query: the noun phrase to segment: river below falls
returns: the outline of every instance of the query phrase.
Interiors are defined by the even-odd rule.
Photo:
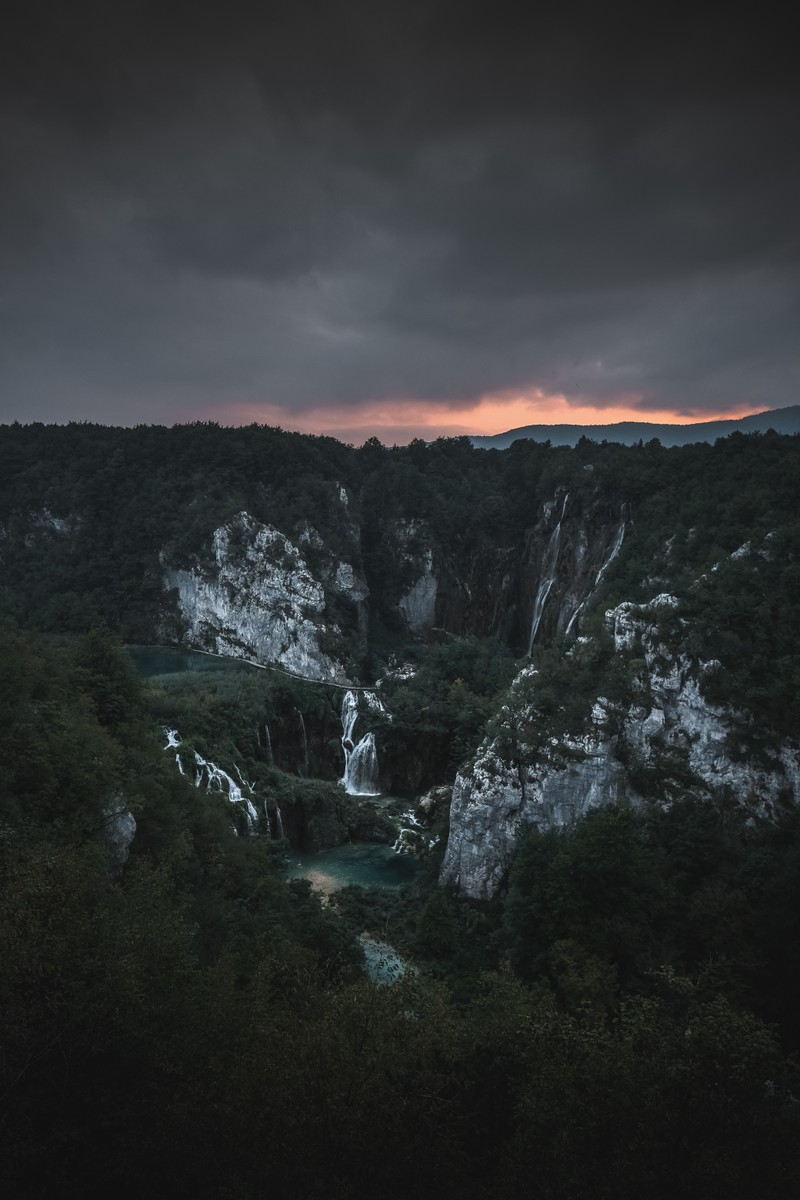
[[[395,888],[412,882],[422,863],[413,855],[396,853],[390,846],[375,843],[355,842],[345,844],[313,854],[304,854],[292,850],[289,855],[288,878],[308,878],[316,890],[328,894],[350,884],[358,884],[365,887]]]

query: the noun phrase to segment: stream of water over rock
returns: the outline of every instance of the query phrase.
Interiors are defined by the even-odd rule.
[[[343,699],[341,716],[343,733],[342,744],[345,760],[345,769],[341,782],[348,794],[356,796],[371,796],[380,794],[378,786],[378,760],[374,734],[370,731],[355,743],[355,728],[359,717],[358,697],[353,691],[347,691]]]

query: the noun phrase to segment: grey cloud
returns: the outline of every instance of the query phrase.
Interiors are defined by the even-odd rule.
[[[697,413],[730,403],[793,404],[798,380],[797,91],[769,31],[728,28],[724,36],[700,18],[694,29],[661,30],[657,44],[590,21],[575,35],[552,15],[535,14],[523,29],[502,11],[475,5],[384,6],[329,4],[313,20],[286,6],[280,19],[239,3],[226,10],[124,6],[113,23],[99,5],[71,27],[54,7],[49,32],[31,31],[27,61],[7,51],[1,143],[10,183],[0,200],[0,374],[1,416],[169,420],[190,415],[193,407],[264,401],[294,411],[325,404],[420,398],[451,407],[486,393],[536,386],[604,405],[622,393],[641,396],[642,410],[679,406]]]

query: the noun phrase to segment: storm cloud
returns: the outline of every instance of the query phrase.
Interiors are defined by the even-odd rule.
[[[495,426],[501,429],[504,397],[527,397],[533,420],[546,420],[555,396],[564,407],[698,417],[793,404],[800,374],[798,91],[786,30],[695,18],[660,28],[601,15],[565,17],[538,9],[523,24],[500,6],[351,4],[250,6],[234,2],[217,8],[175,5],[27,5],[3,50],[0,137],[5,182],[0,197],[0,417],[5,420],[268,420],[288,427],[405,433],[478,415],[492,397]]]

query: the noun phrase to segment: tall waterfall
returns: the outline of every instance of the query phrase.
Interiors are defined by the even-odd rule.
[[[377,783],[378,769],[377,751],[373,732],[367,733],[355,744],[355,729],[358,719],[358,697],[351,691],[347,691],[344,696],[341,715],[343,732],[342,737],[342,744],[345,760],[344,774],[341,782],[348,794],[355,795],[379,795]]]
[[[301,734],[303,750],[303,757],[302,772],[303,776],[307,777],[309,772],[309,763],[308,740],[303,714],[299,709],[295,708],[299,723]]]
[[[569,493],[565,493],[560,518],[550,537],[542,566],[543,574],[534,604],[528,650],[528,656],[530,656],[541,621],[544,609],[555,579],[555,571],[558,558],[562,521],[565,515]]]
[[[538,630],[545,605],[554,581],[552,577],[547,577],[542,582],[538,590],[534,606],[531,628],[529,639],[528,656],[531,655],[533,646]]]
[[[268,761],[270,766],[274,766],[274,759],[272,747],[270,730],[268,724],[265,719],[258,727],[258,737],[259,745],[267,751]]]
[[[281,810],[277,800],[273,800],[274,806],[275,817],[273,833],[273,823],[270,818],[270,814],[267,800],[263,800],[263,806],[265,823],[270,832],[270,835],[273,840],[281,840],[285,839],[285,833]]]
[[[595,581],[594,588],[598,587],[610,565],[620,552],[624,537],[626,525],[624,518],[621,523],[613,545],[607,558],[599,570]]]
[[[565,634],[569,635],[577,618],[583,610],[589,598],[593,592],[600,584],[608,568],[619,553],[623,542],[626,525],[624,518],[618,530],[615,540],[607,557],[599,569],[592,588],[588,596],[580,603],[571,617],[565,629]]]

